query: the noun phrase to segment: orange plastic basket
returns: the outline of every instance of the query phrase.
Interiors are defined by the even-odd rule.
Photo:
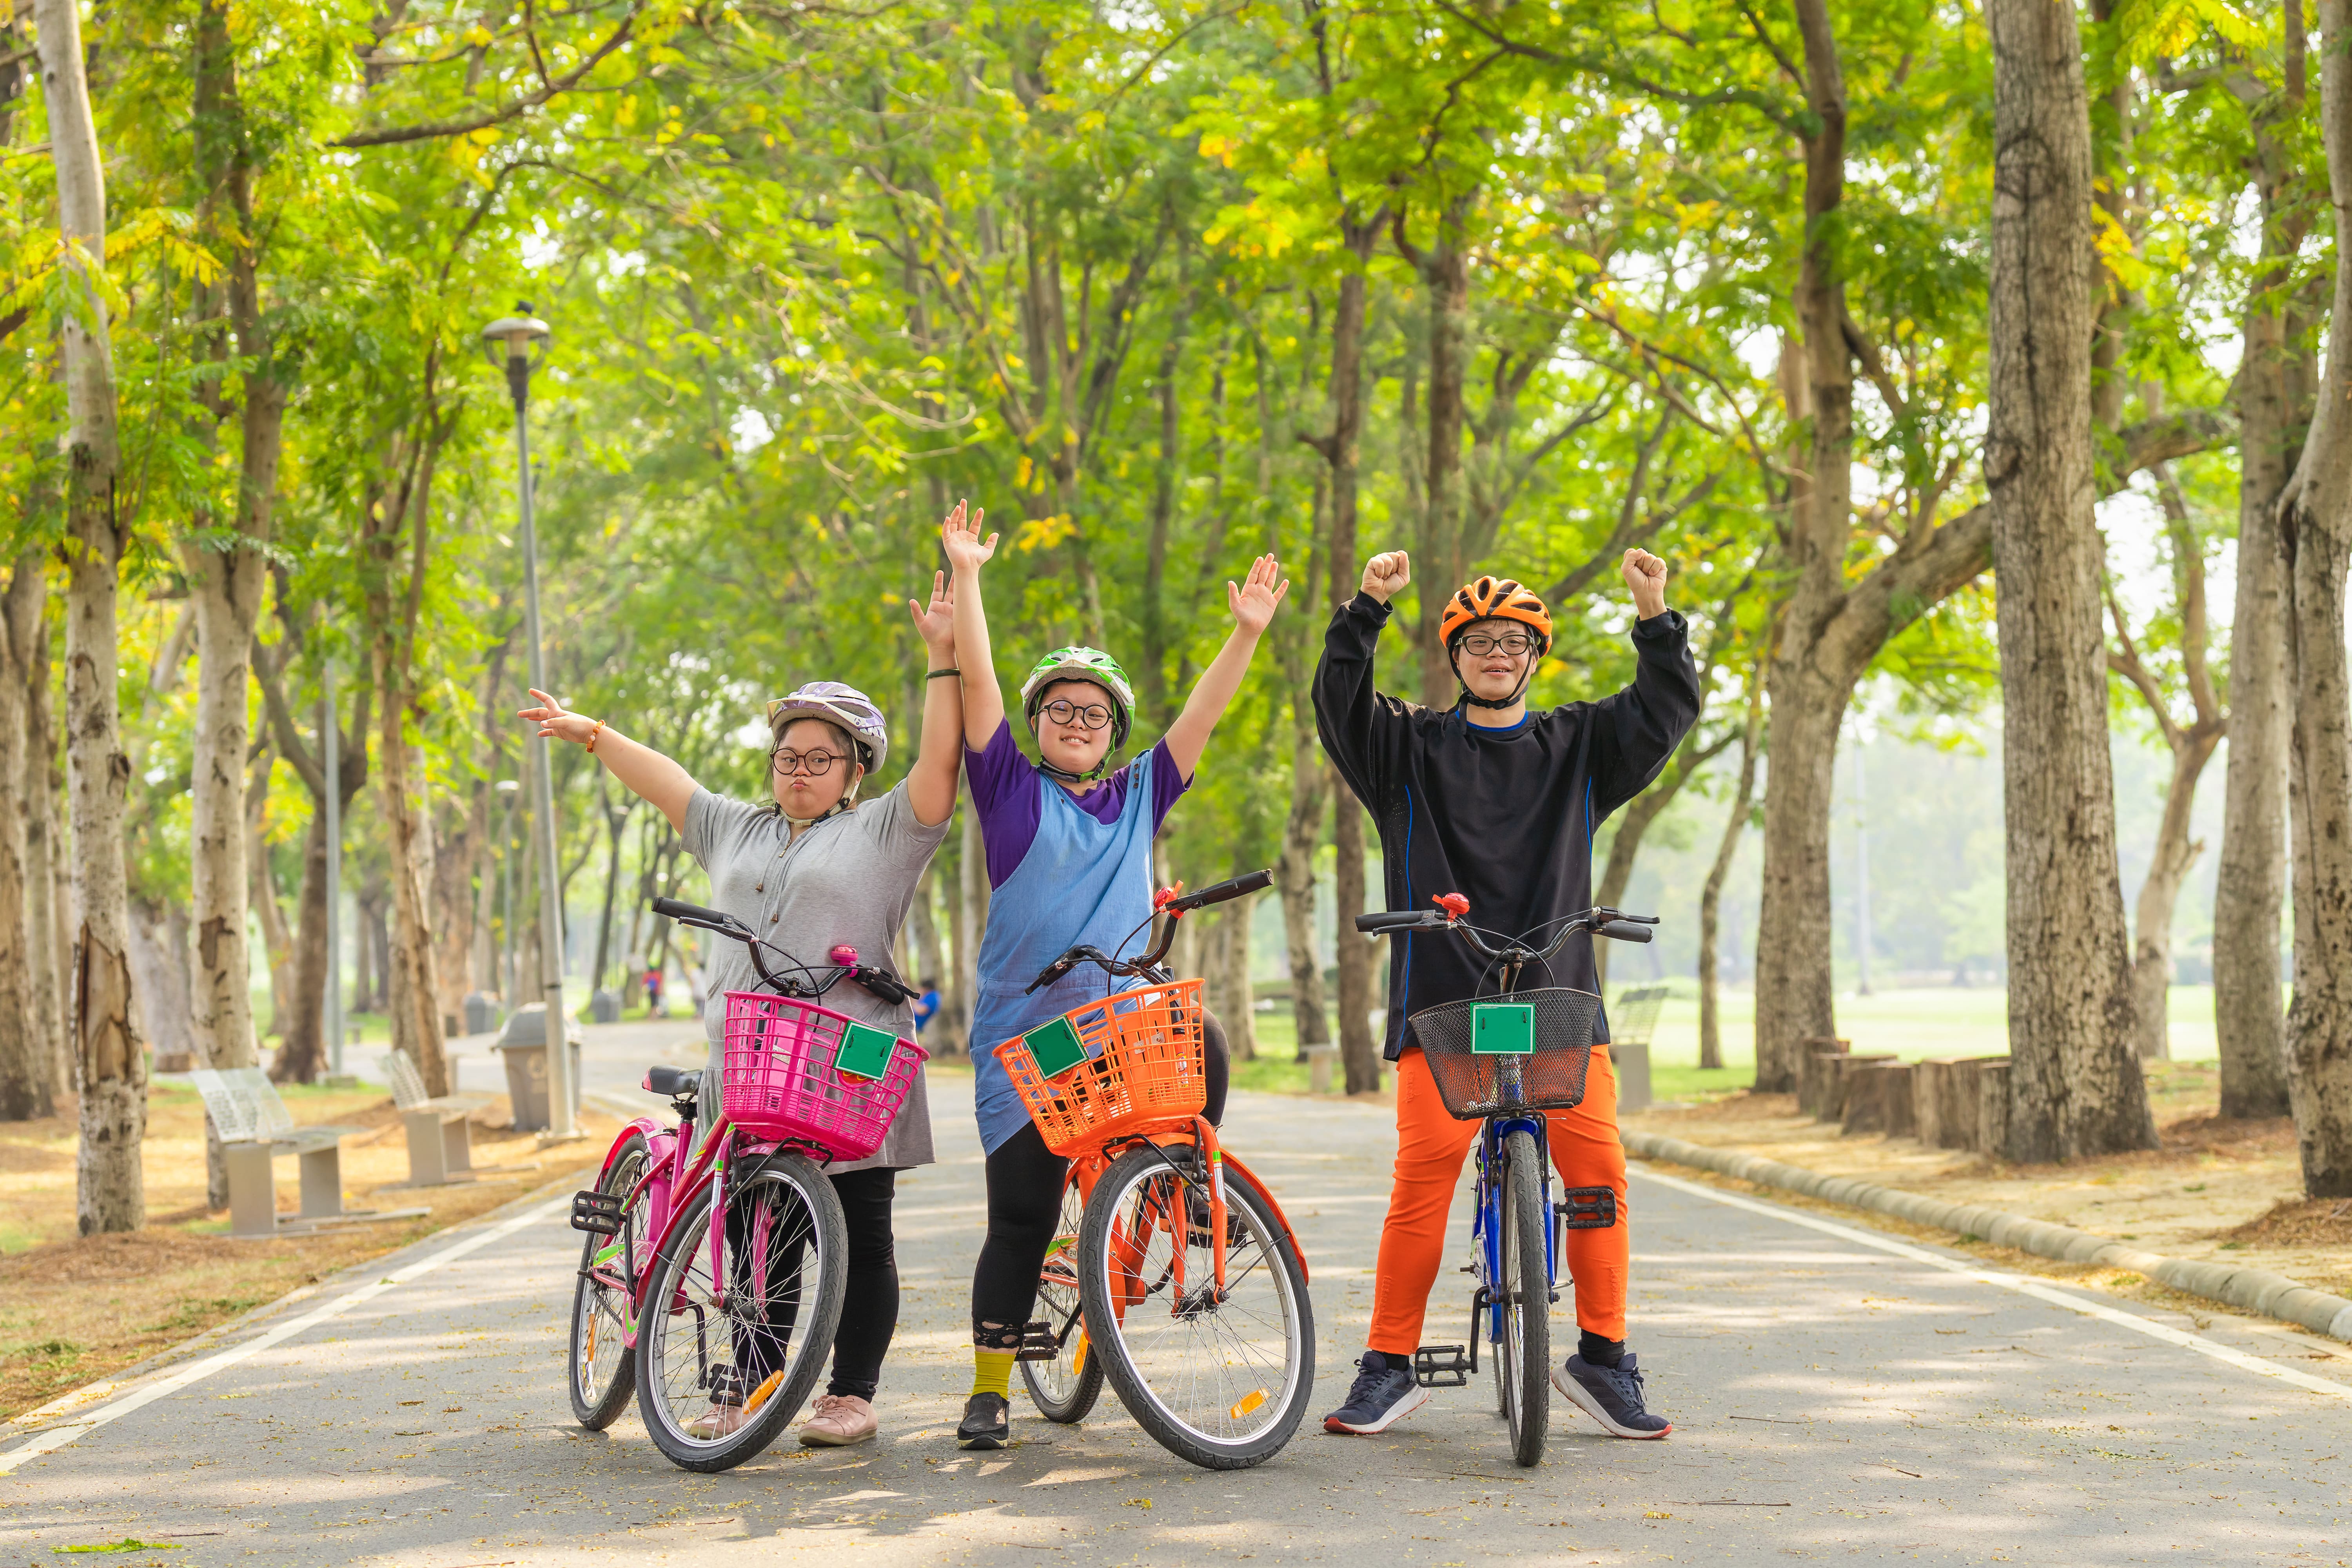
[[[1064,1013],[1089,1058],[1048,1079],[1019,1037],[1000,1046],[999,1058],[1050,1152],[1075,1159],[1112,1139],[1187,1122],[1206,1108],[1201,980],[1193,979],[1124,992]]]

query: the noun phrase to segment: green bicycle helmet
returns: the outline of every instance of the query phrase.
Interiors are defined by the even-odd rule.
[[[1022,686],[1024,717],[1034,735],[1037,715],[1043,705],[1045,689],[1059,679],[1078,679],[1100,686],[1110,695],[1112,710],[1111,741],[1101,762],[1086,775],[1070,775],[1048,763],[1044,764],[1055,776],[1076,779],[1098,777],[1117,752],[1124,745],[1130,730],[1135,700],[1131,687],[1120,666],[1107,654],[1089,647],[1072,646],[1053,650],[1034,667]]]

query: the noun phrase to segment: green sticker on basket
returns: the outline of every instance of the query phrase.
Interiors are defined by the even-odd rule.
[[[851,1023],[835,1058],[835,1069],[842,1075],[878,1080],[885,1076],[898,1038],[893,1034],[861,1024]]]
[[[1472,1012],[1472,1054],[1530,1054],[1534,1048],[1534,1007],[1528,1004],[1493,1004],[1475,1005]]]
[[[1075,1030],[1066,1017],[1057,1017],[1022,1037],[1042,1076],[1050,1079],[1068,1070],[1087,1059],[1086,1051]]]

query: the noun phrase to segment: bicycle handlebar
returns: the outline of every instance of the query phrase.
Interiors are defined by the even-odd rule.
[[[1171,900],[1166,907],[1171,910],[1187,911],[1234,900],[1262,889],[1272,884],[1273,877],[1270,869],[1262,869],[1196,890]]]
[[[1387,911],[1360,915],[1354,922],[1359,931],[1376,933],[1399,929],[1405,929],[1432,924],[1442,926],[1444,922],[1432,911]]]
[[[1185,894],[1171,896],[1164,890],[1156,898],[1154,915],[1164,912],[1167,916],[1152,951],[1135,960],[1120,960],[1089,945],[1069,949],[1043,969],[1024,990],[1030,994],[1059,980],[1082,962],[1100,966],[1108,976],[1142,976],[1157,970],[1171,943],[1178,921],[1187,913],[1202,908],[1238,899],[1270,886],[1274,878],[1270,868],[1264,868]]]
[[[822,984],[782,979],[771,971],[760,954],[763,947],[789,960],[801,975],[813,975],[814,972],[789,954],[759,938],[751,930],[723,911],[667,898],[656,898],[649,905],[653,912],[695,928],[725,935],[745,943],[752,965],[763,982],[786,995],[798,992],[819,997],[839,979],[845,976],[882,1000],[895,1004],[907,1001],[918,993],[887,969],[858,963],[836,964],[833,975]]]
[[[1646,943],[1654,938],[1649,928],[1658,923],[1656,917],[1629,916],[1612,908],[1598,907],[1566,919],[1559,932],[1541,950],[1527,949],[1516,939],[1498,948],[1489,943],[1485,934],[1466,922],[1438,910],[1372,912],[1355,917],[1356,930],[1376,935],[1419,931],[1454,931],[1484,957],[1500,962],[1527,963],[1549,961],[1574,935],[1584,931],[1615,940]]]
[[[1621,918],[1610,921],[1597,928],[1596,934],[1616,940],[1648,944],[1653,939],[1653,933],[1647,925],[1635,923],[1632,920]]]

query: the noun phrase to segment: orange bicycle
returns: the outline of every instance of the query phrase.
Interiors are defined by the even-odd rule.
[[[1085,963],[1141,984],[1069,1011],[1001,1047],[1000,1058],[1049,1150],[1069,1160],[1060,1226],[1040,1275],[1041,1321],[1027,1325],[1017,1359],[1033,1402],[1048,1420],[1075,1424],[1092,1408],[1107,1379],[1137,1422],[1169,1450],[1202,1468],[1232,1470],[1262,1463],[1286,1445],[1302,1418],[1314,1384],[1314,1330],[1304,1258],[1286,1216],[1260,1181],[1224,1149],[1202,1111],[1207,1105],[1201,980],[1175,981],[1161,963],[1185,913],[1264,889],[1272,876],[1261,871],[1186,895],[1169,889],[1155,895],[1155,914],[1166,917],[1154,948],[1129,961],[1087,946],[1062,954],[1029,987],[1033,992]]]

